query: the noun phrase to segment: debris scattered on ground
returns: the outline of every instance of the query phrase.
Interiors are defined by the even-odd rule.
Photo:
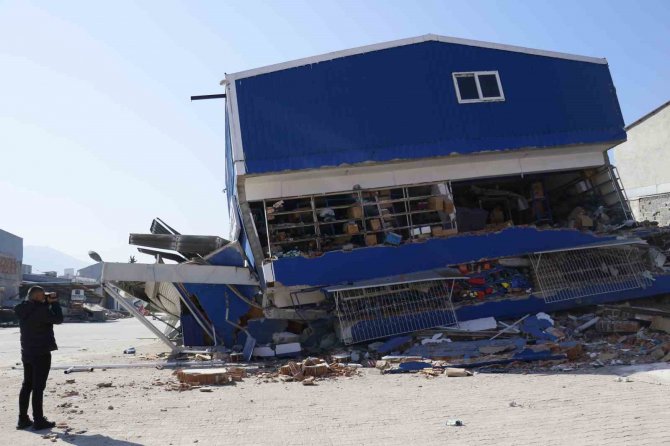
[[[236,381],[240,381],[247,375],[244,369],[237,367],[227,367],[225,368],[197,369],[183,369],[175,371],[175,374],[181,383],[200,385],[216,385],[229,384]]]
[[[64,374],[69,374],[79,372],[93,372],[95,368],[89,367],[69,367],[68,369],[64,370]]]
[[[449,368],[449,367],[445,369],[444,374],[449,377],[464,377],[471,376],[474,374],[473,373],[465,369],[459,368]]]
[[[384,374],[414,373],[429,379],[472,377],[475,372],[486,373],[510,371],[526,372],[540,371],[567,372],[617,365],[631,365],[670,360],[670,303],[652,299],[614,305],[604,305],[548,314],[543,312],[533,313],[507,320],[496,320],[490,317],[461,322],[458,327],[439,327],[373,341],[367,344],[342,345],[332,331],[322,330],[316,340],[307,340],[306,336],[296,334],[302,329],[287,325],[285,321],[265,322],[263,332],[257,326],[255,334],[266,343],[250,349],[259,361],[252,367],[231,366],[231,361],[242,359],[239,351],[216,348],[193,354],[183,354],[176,359],[188,362],[201,361],[203,367],[178,369],[174,374],[176,379],[159,379],[151,383],[168,391],[200,390],[209,393],[214,386],[233,384],[250,376],[257,383],[301,382],[308,386],[325,379],[356,376],[361,367],[376,368]],[[157,359],[166,355],[143,355],[142,359]],[[112,383],[101,383],[97,387],[110,387]],[[279,356],[290,356],[282,361]]]
[[[302,382],[302,384],[306,386],[311,385],[315,385],[315,377],[311,376],[307,376]]]

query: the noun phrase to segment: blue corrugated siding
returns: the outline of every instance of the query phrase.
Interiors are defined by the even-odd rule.
[[[433,238],[421,243],[404,244],[397,247],[381,246],[359,249],[349,252],[339,251],[327,252],[323,256],[314,258],[296,257],[280,258],[273,262],[276,281],[285,286],[326,286],[335,285],[431,270],[453,265],[488,259],[526,254],[535,252],[568,248],[612,241],[616,236],[597,236],[593,234],[570,229],[560,230],[541,230],[531,227],[514,227],[495,233],[470,235],[466,234],[447,238]]]
[[[463,154],[489,150],[542,147],[621,140],[625,139],[624,125],[614,88],[607,65],[438,42],[426,42],[352,56],[238,80],[236,86],[243,145],[248,174],[341,165],[347,163],[441,156],[456,152]],[[499,70],[506,101],[492,103],[458,104],[451,72]]]

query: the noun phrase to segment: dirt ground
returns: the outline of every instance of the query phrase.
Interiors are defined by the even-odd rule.
[[[111,369],[66,375],[60,370],[52,370],[45,397],[45,412],[52,420],[69,424],[71,435],[63,435],[63,429],[54,429],[56,444],[91,445],[348,445],[662,445],[670,444],[670,364],[657,364],[652,366],[594,369],[593,373],[521,374],[477,374],[471,377],[454,378],[413,375],[381,375],[377,369],[365,369],[360,376],[321,381],[315,386],[304,386],[299,383],[263,383],[250,376],[236,385],[214,387],[210,393],[197,390],[174,392],[152,384],[156,379],[169,380],[172,372],[153,368]],[[117,341],[107,339],[103,354],[85,346],[54,357],[55,365],[94,363],[144,362],[139,358],[129,359],[120,352],[132,342],[139,353],[161,351],[161,346],[150,339],[136,339],[151,336],[137,328],[134,320],[123,320],[111,324],[73,324],[56,328],[56,336],[63,345],[77,346],[77,339],[94,339],[98,330],[124,331]],[[10,350],[19,337],[0,328],[5,363],[0,368],[0,429],[3,444],[14,446],[52,444],[52,440],[32,431],[15,431],[17,397],[22,371],[10,367],[18,357],[18,349]],[[446,425],[449,419],[460,419],[464,425],[459,427]],[[111,383],[112,387],[98,388],[98,383]],[[69,385],[65,379],[76,379]]]

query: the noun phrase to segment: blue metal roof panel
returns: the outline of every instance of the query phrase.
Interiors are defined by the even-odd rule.
[[[531,54],[433,41],[417,43],[354,55],[235,80],[240,124],[247,173],[255,174],[369,162],[424,158],[496,150],[549,147],[625,140],[624,125],[615,91],[607,65]],[[504,102],[458,104],[452,77],[452,72],[489,71],[498,70],[505,95]]]

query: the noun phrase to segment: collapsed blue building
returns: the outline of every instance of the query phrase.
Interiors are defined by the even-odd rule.
[[[248,269],[258,283],[242,285],[185,283],[151,285],[153,302],[173,294],[174,311],[181,319],[185,345],[243,345],[249,336],[268,343],[268,331],[289,329],[306,340],[319,324],[331,323],[342,342],[350,344],[488,316],[501,318],[662,294],[670,290],[663,252],[648,242],[655,230],[635,225],[615,168],[608,163],[606,150],[626,139],[624,124],[606,59],[430,35],[347,50],[227,75],[223,82],[226,92],[226,187],[231,230],[226,242],[212,247],[213,251],[197,257],[199,263]],[[163,234],[178,235],[169,228]]]

